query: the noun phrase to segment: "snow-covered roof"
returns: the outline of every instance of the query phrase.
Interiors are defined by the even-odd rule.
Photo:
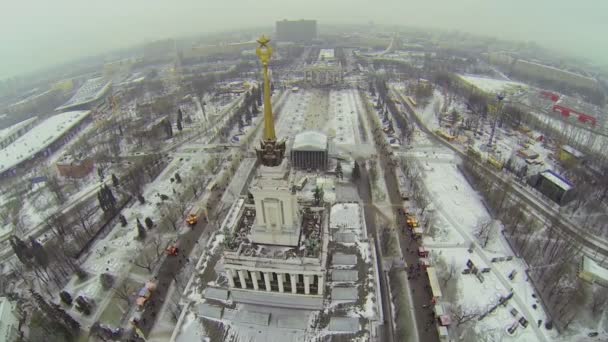
[[[547,170],[542,172],[541,171],[540,175],[551,182],[565,191],[567,191],[573,188],[573,185],[563,178],[557,174],[550,170]]]
[[[292,149],[295,150],[313,150],[317,151],[327,150],[328,141],[327,136],[322,133],[314,131],[306,131],[296,135],[294,141]]]
[[[58,111],[61,111],[72,107],[82,105],[96,100],[102,97],[109,89],[111,85],[111,81],[106,81],[104,77],[100,77],[87,80],[69,100],[61,106],[55,109]]]
[[[357,261],[357,257],[353,254],[335,253],[332,258],[332,265],[337,266],[352,266],[356,265]]]
[[[36,120],[37,120],[37,117],[33,117],[28,119],[27,119],[11,126],[0,130],[0,141],[4,140],[5,138],[10,136],[15,132],[19,130],[23,127],[27,125]]]
[[[608,283],[608,269],[604,268],[599,265],[594,261],[584,255],[582,265],[583,271],[592,274],[594,277],[602,279],[603,282]]]
[[[457,75],[466,82],[470,84],[483,91],[490,93],[511,93],[520,90],[528,88],[528,86],[522,83],[489,78],[480,76],[462,75]]]
[[[338,203],[331,206],[330,217],[330,228],[335,229],[341,228],[361,230],[361,222],[360,207],[358,203]]]
[[[577,158],[579,158],[583,157],[583,153],[579,151],[568,145],[564,145],[563,147],[562,145],[562,150],[563,150],[568,153]]]
[[[331,291],[331,296],[332,300],[349,301],[356,301],[358,297],[357,287],[350,286],[352,287],[333,287]]]
[[[335,58],[335,56],[334,49],[320,49],[319,56],[319,60],[331,60]]]
[[[58,114],[51,117],[40,123],[8,146],[0,151],[0,172],[3,172],[30,158],[50,145],[71,128],[79,123],[92,112],[88,111],[75,111]]]
[[[358,332],[360,328],[359,319],[351,317],[331,317],[329,323],[328,330],[336,332],[348,332],[353,333]]]

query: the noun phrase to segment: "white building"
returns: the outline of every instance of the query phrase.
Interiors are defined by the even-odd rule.
[[[223,255],[225,272],[233,299],[237,302],[270,306],[307,309],[319,309],[323,307],[325,277],[326,271],[328,235],[325,210],[321,207],[303,210],[298,206],[294,186],[294,180],[287,167],[285,159],[279,167],[261,167],[250,188],[255,204],[246,204],[232,237],[233,242],[226,247]]]
[[[36,117],[32,117],[16,124],[12,126],[0,130],[0,149],[3,149],[8,146],[13,142],[23,135],[33,127],[37,124],[38,118]]]
[[[19,331],[19,316],[16,309],[15,303],[10,301],[5,297],[0,297],[0,341],[6,342],[10,342],[17,341],[20,334]]]
[[[326,86],[339,84],[343,82],[343,78],[342,65],[335,58],[335,54],[334,49],[320,49],[318,60],[313,64],[305,69],[305,82],[315,86]]]
[[[290,152],[290,156],[293,167],[295,168],[307,170],[326,170],[328,165],[328,139],[326,135],[322,133],[313,131],[306,131],[296,135]]]

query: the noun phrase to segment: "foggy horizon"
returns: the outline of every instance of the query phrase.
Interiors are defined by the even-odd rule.
[[[6,47],[0,71],[0,79],[22,75],[87,56],[96,55],[158,39],[173,38],[223,31],[265,26],[274,27],[275,21],[285,19],[313,19],[318,21],[322,31],[323,25],[344,24],[364,24],[372,21],[378,25],[396,25],[421,29],[456,30],[476,35],[493,37],[503,40],[535,42],[541,46],[569,56],[586,59],[600,65],[608,65],[608,48],[600,37],[608,28],[608,23],[601,21],[601,13],[608,11],[608,3],[586,1],[577,3],[561,0],[545,3],[528,3],[522,0],[503,2],[468,0],[457,2],[442,0],[430,3],[408,0],[385,0],[373,3],[361,0],[325,2],[314,0],[303,3],[287,3],[275,0],[264,1],[262,5],[236,0],[218,3],[205,1],[183,0],[176,4],[162,4],[136,0],[125,3],[114,0],[86,4],[73,0],[60,0],[50,3],[39,1],[5,4],[6,10],[0,23],[0,42]]]

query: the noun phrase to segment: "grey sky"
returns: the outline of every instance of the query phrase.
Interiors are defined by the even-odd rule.
[[[608,1],[598,0],[338,0],[175,0],[171,1],[151,0],[0,0],[0,45],[2,49],[0,69],[0,79],[83,56],[160,38],[251,26],[272,25],[278,19],[316,19],[323,23],[346,23],[374,21],[380,23],[459,30],[510,39],[539,42],[541,45],[591,59],[604,65],[608,64],[608,46],[604,37],[608,30]]]

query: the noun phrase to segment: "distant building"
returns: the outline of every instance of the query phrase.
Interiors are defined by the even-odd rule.
[[[580,278],[590,283],[596,283],[607,288],[608,284],[608,269],[604,268],[599,265],[594,261],[587,256],[583,256],[579,269],[578,274]]]
[[[148,63],[152,62],[165,61],[170,60],[174,58],[176,54],[176,44],[175,40],[171,39],[166,39],[162,40],[158,40],[144,44],[143,51],[144,62]]]
[[[305,82],[314,86],[326,86],[339,84],[343,82],[343,76],[342,67],[339,61],[336,61],[334,49],[321,49],[317,61],[305,69]]]
[[[16,102],[9,105],[5,110],[9,113],[20,113],[24,114],[39,113],[53,108],[58,104],[64,101],[68,96],[66,91],[61,88],[54,87],[43,92],[30,95]]]
[[[317,38],[317,24],[316,20],[302,20],[294,21],[285,20],[281,21],[276,21],[276,40],[279,41],[304,42],[309,42]]]
[[[67,102],[55,109],[58,112],[92,109],[106,100],[105,99],[111,92],[112,83],[108,81],[103,77],[98,77],[87,80]]]
[[[493,64],[501,65],[510,68],[513,73],[529,76],[541,79],[560,82],[579,87],[590,88],[594,88],[598,87],[598,81],[594,78],[583,75],[566,70],[557,68],[552,66],[517,58],[516,56],[506,52],[492,52],[487,54],[488,61]]]
[[[5,297],[0,297],[0,341],[13,342],[18,340],[21,334],[19,329],[19,325],[20,315],[17,310],[14,302],[9,301],[9,299]]]
[[[290,152],[291,156],[291,161],[294,168],[307,170],[310,169],[323,171],[327,169],[328,161],[328,141],[327,136],[321,133],[313,131],[306,131],[296,135]]]
[[[574,191],[574,185],[564,178],[553,171],[549,170],[546,170],[530,178],[530,184],[543,194],[560,205],[563,205],[569,202],[573,199]]]
[[[81,158],[75,157],[71,155],[64,155],[56,164],[59,174],[64,177],[73,178],[82,178],[88,175],[94,168],[94,164],[92,160],[87,158]]]
[[[579,87],[590,88],[595,88],[599,85],[596,79],[569,71],[546,65],[534,62],[519,59],[514,62],[513,67],[514,72],[549,80],[562,82]]]
[[[564,145],[560,150],[558,156],[559,160],[563,163],[570,165],[574,165],[579,163],[584,156],[582,152],[579,151],[568,145]]]
[[[91,115],[91,111],[72,111],[54,115],[48,118],[31,129],[6,147],[0,151],[0,177],[16,175],[24,168],[30,167],[59,149],[77,135],[80,130],[92,121]]]
[[[200,59],[212,56],[234,54],[239,54],[248,51],[255,52],[256,42],[252,41],[253,42],[243,42],[212,45],[198,45],[183,49],[180,53],[180,57],[186,62]]]
[[[37,124],[38,118],[36,117],[32,117],[7,128],[0,130],[0,149],[3,149],[9,145],[23,135],[33,127]]]

